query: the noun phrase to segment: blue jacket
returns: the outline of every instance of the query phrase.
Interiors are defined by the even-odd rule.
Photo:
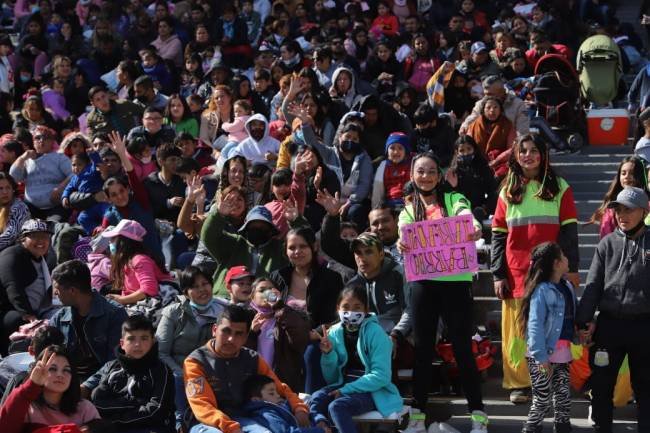
[[[125,309],[120,305],[113,301],[108,300],[93,290],[91,308],[83,326],[85,336],[77,336],[73,322],[73,314],[72,307],[65,306],[56,313],[51,320],[51,324],[63,333],[66,347],[72,352],[78,349],[79,338],[85,338],[99,364],[102,365],[115,358],[115,348],[118,344],[121,336],[121,325],[127,317]]]
[[[565,300],[564,296],[558,288],[552,282],[543,282],[536,287],[530,301],[530,309],[527,327],[527,343],[530,356],[539,363],[547,362],[549,357],[553,352],[560,337],[564,319],[565,309]],[[572,292],[573,298],[573,309],[575,318],[576,302],[576,297],[573,288],[569,282],[565,282]]]
[[[250,401],[243,406],[245,416],[255,421],[255,423],[261,425],[273,433],[323,433],[323,429],[318,427],[304,428],[299,428],[296,419],[286,404],[275,404],[264,401]]]
[[[328,385],[341,386],[340,393],[347,395],[358,393],[371,393],[373,400],[378,411],[385,417],[402,410],[403,404],[402,399],[397,388],[391,381],[391,367],[392,343],[389,337],[380,325],[376,315],[372,314],[362,322],[356,349],[365,368],[365,374],[357,380],[344,384],[343,368],[347,364],[348,356],[345,346],[344,335],[344,330],[340,322],[328,330],[328,335],[333,347],[331,351],[321,356],[321,366],[324,378]]]
[[[72,176],[70,181],[67,185],[62,195],[62,198],[69,198],[70,194],[74,192],[91,193],[101,192],[104,180],[101,177],[100,173],[97,169],[98,158],[98,154],[94,153],[90,155],[91,159],[91,163],[87,165],[81,173]]]

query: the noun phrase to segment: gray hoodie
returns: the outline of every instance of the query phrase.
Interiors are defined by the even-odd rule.
[[[361,284],[366,287],[369,303],[369,310],[377,315],[380,324],[385,331],[389,333],[397,332],[403,337],[407,337],[411,331],[410,304],[410,290],[403,273],[401,266],[389,257],[385,256],[379,275],[372,280],[368,280],[358,272],[347,284]]]
[[[591,264],[587,278],[585,291],[580,301],[576,316],[576,323],[580,326],[592,321],[596,310],[606,315],[624,319],[629,318],[633,319],[642,316],[650,317],[650,228],[646,227],[644,234],[633,240],[628,238],[618,229],[603,238],[598,245]]]

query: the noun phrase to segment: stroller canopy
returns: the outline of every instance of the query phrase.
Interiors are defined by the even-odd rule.
[[[578,51],[577,62],[582,94],[585,99],[596,104],[608,104],[616,97],[620,78],[622,71],[620,49],[611,37],[604,35],[595,35],[585,40]]]

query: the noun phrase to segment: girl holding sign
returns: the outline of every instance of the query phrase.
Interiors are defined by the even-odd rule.
[[[431,364],[434,348],[432,341],[436,335],[438,320],[441,314],[447,326],[450,339],[458,365],[463,388],[472,418],[472,433],[487,432],[488,421],[483,404],[479,373],[472,353],[471,342],[473,330],[473,323],[471,319],[473,302],[471,292],[472,272],[410,282],[412,314],[416,356],[413,375],[415,408],[424,410],[431,381]],[[414,192],[406,197],[406,205],[399,217],[399,227],[416,222],[463,215],[472,215],[470,202],[461,194],[446,191],[438,159],[434,153],[426,152],[418,155],[413,159],[410,176]],[[472,240],[478,240],[481,236],[481,224],[474,219],[473,223],[475,232],[470,235]],[[401,253],[408,252],[409,248],[406,243],[406,239],[402,238],[399,245]],[[411,413],[411,420],[423,419],[423,413]]]
[[[538,136],[526,135],[517,139],[509,163],[509,171],[500,192],[492,224],[491,263],[496,296],[502,300],[502,338],[504,379],[503,388],[511,390],[510,401],[516,404],[526,403],[529,399],[530,378],[525,359],[526,345],[517,320],[521,310],[526,277],[530,264],[532,249],[543,242],[558,242],[569,262],[569,272],[566,277],[576,288],[579,284],[578,261],[577,212],[571,188],[565,180],[556,175],[549,162],[547,145]]]

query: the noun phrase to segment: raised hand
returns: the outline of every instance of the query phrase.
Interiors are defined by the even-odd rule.
[[[323,207],[327,212],[331,216],[338,216],[342,205],[340,201],[340,197],[337,191],[333,197],[326,189],[317,191],[317,196],[315,201]]]
[[[218,209],[219,214],[226,217],[232,215],[234,212],[236,207],[235,200],[235,194],[232,193],[222,198],[219,204]]]
[[[321,182],[322,184],[323,174],[323,170],[322,166],[319,166],[316,170],[316,174],[314,177],[313,182],[314,188],[318,191],[320,190]]]
[[[50,367],[53,363],[56,356],[56,354],[51,352],[47,349],[46,349],[41,359],[37,362],[35,364],[30,374],[31,381],[40,386],[44,385],[48,375],[48,371]]]
[[[111,131],[108,135],[109,141],[109,145],[108,143],[109,148],[119,155],[126,155],[126,146],[123,139],[120,134],[116,131]]]
[[[322,353],[326,354],[330,352],[333,348],[333,346],[330,339],[329,340],[328,333],[327,334],[328,328],[324,325],[322,325],[322,329],[323,335],[320,339],[320,344],[319,346]]]
[[[289,95],[290,97],[294,97],[300,93],[306,88],[305,83],[302,79],[302,77],[294,76],[291,77],[291,78],[289,90]]]
[[[296,220],[300,214],[295,199],[289,198],[283,201],[283,214],[287,221],[292,222]]]
[[[296,157],[296,160],[294,170],[297,175],[302,175],[309,170],[313,163],[314,157],[312,152],[303,152]]]

